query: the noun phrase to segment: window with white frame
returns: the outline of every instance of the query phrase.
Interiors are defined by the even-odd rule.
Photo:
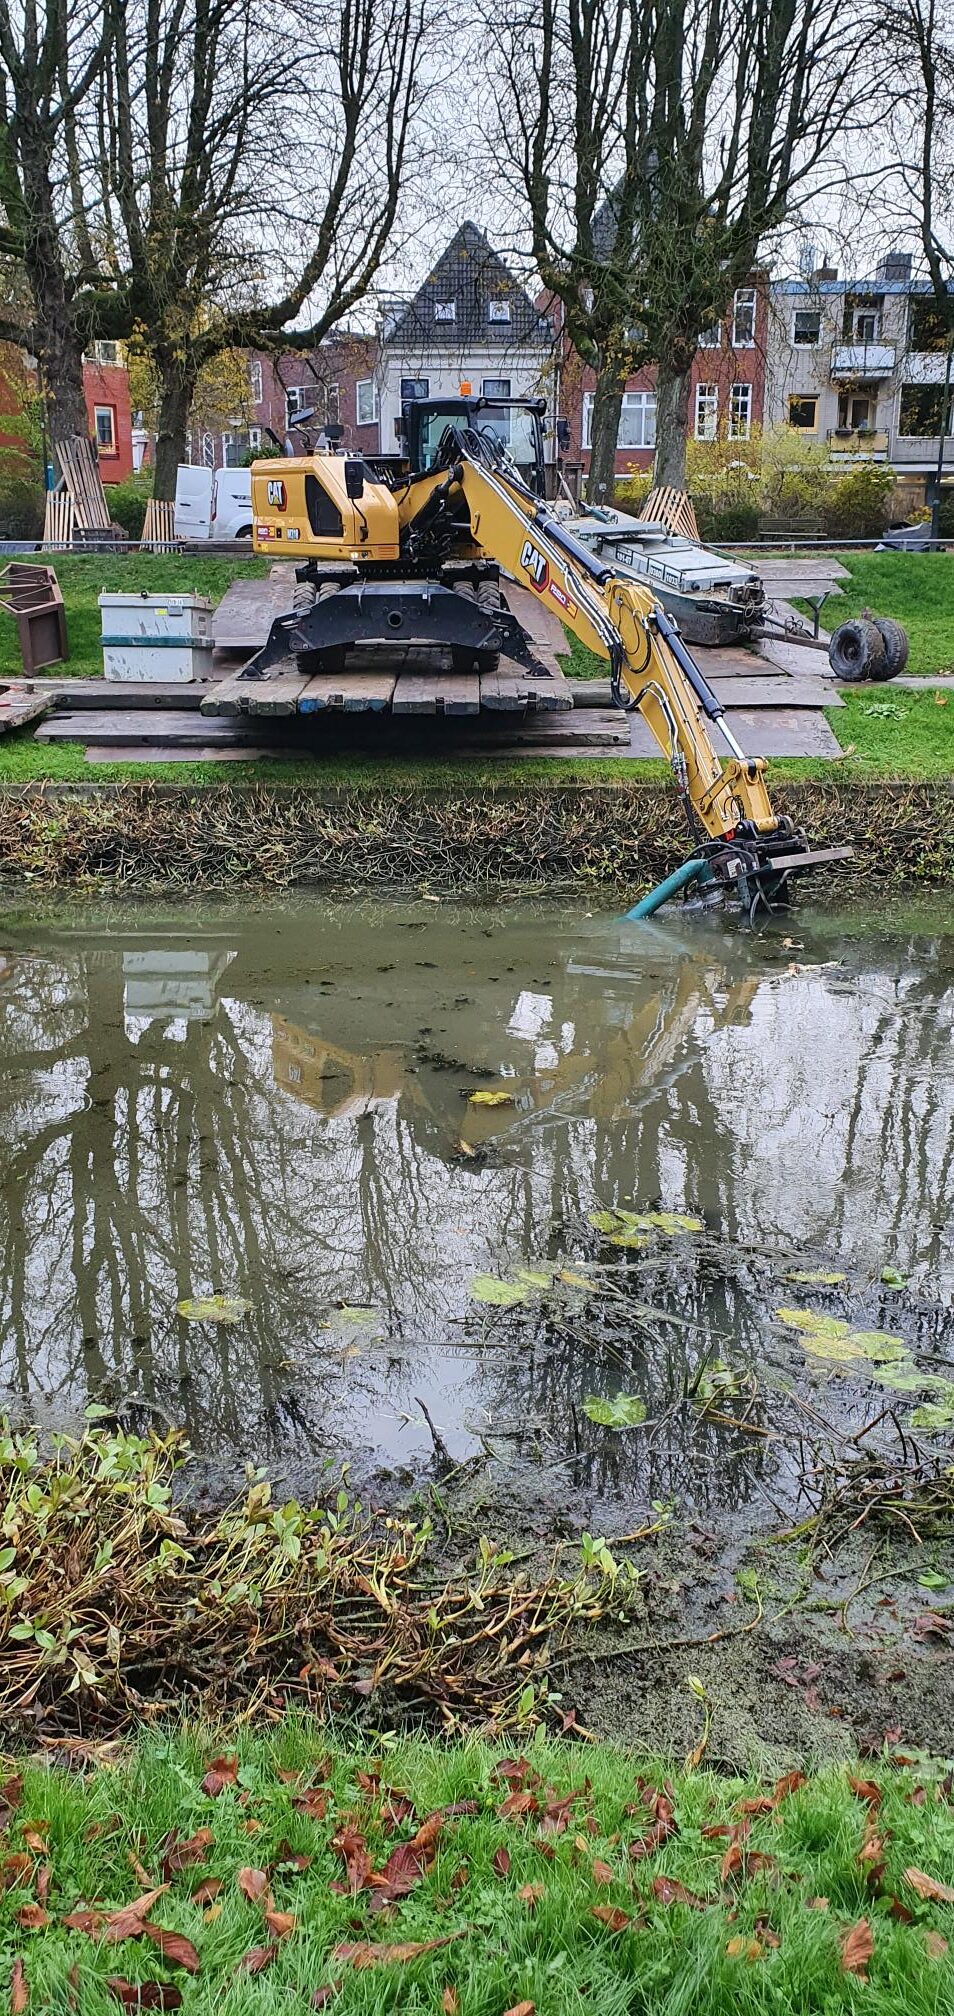
[[[752,405],[752,385],[748,383],[734,383],[730,389],[728,434],[731,439],[748,439],[751,431]]]
[[[510,443],[510,410],[504,407],[496,411],[483,409],[478,424],[506,444]],[[486,377],[481,380],[481,395],[487,399],[509,400],[511,394],[511,378]]]
[[[229,468],[238,466],[239,458],[239,448],[235,435],[231,432],[223,432],[221,439],[221,466]]]
[[[263,396],[263,376],[261,360],[254,359],[249,361],[248,370],[250,402],[257,405],[261,403]]]
[[[378,419],[378,388],[374,379],[356,381],[356,425],[363,426],[374,424]]]
[[[656,440],[656,397],[653,391],[633,391],[623,393],[617,442],[618,448],[653,448]],[[583,448],[590,449],[592,445],[592,419],[594,403],[594,393],[584,393],[583,408]]]
[[[112,340],[96,340],[93,345],[93,353],[95,361],[104,366],[116,366],[121,362],[119,342]]]
[[[434,301],[434,318],[437,323],[456,323],[456,301]]]
[[[201,448],[202,465],[212,470],[215,465],[215,447],[214,438],[211,433],[207,432],[202,435]]]
[[[249,451],[253,453],[257,453],[261,450],[262,442],[262,429],[257,426],[251,426],[248,431],[248,441]]]
[[[102,456],[116,455],[115,420],[115,408],[111,405],[97,405],[94,409],[95,436],[98,453]]]
[[[700,332],[698,340],[698,347],[702,349],[717,349],[721,347],[722,334],[721,327],[721,322],[717,322]]]
[[[493,323],[509,324],[511,320],[511,302],[505,298],[491,298],[488,303],[488,320]]]
[[[294,385],[286,387],[285,399],[286,407],[286,431],[290,431],[295,427],[299,413],[310,408],[313,403],[312,388],[305,385]]]
[[[732,344],[734,348],[755,346],[756,289],[751,286],[737,288],[734,296],[732,332]]]
[[[792,340],[794,347],[817,347],[821,338],[821,311],[813,309],[802,309],[794,311]]]
[[[707,441],[716,439],[718,420],[718,387],[714,384],[701,383],[696,386],[695,401],[695,419],[694,432],[696,440]]]

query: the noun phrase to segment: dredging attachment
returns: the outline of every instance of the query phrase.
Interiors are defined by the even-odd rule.
[[[789,833],[772,842],[737,834],[730,840],[704,842],[688,860],[651,890],[623,916],[626,922],[653,917],[666,903],[682,893],[685,909],[710,910],[720,906],[736,907],[751,924],[762,910],[767,914],[789,907],[791,878],[813,868],[828,866],[854,857],[852,847],[813,849],[799,843],[799,835]]]

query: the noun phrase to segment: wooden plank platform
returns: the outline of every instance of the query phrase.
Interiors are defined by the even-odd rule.
[[[214,611],[212,622],[213,645],[218,649],[245,650],[251,655],[265,643],[274,619],[289,612],[291,601],[290,569],[277,578],[235,580],[229,587]]]
[[[283,716],[296,714],[300,697],[309,683],[307,675],[291,670],[265,680],[244,679],[237,673],[205,689],[199,706],[203,718],[246,715]]]
[[[55,703],[55,695],[47,693],[33,693],[16,689],[7,688],[0,691],[0,734],[4,734],[26,726],[32,721],[41,719],[50,712]]]
[[[253,740],[263,732],[263,724],[246,717],[207,721],[193,710],[178,714],[170,709],[159,715],[135,709],[97,711],[84,708],[75,712],[56,712],[40,723],[35,739],[39,742],[80,742],[119,746],[144,742],[154,749],[176,743],[226,744],[238,740]]]
[[[381,712],[390,707],[398,676],[395,672],[361,672],[351,675],[316,674],[306,683],[298,704],[298,712],[305,715],[326,711],[352,713]]]
[[[400,673],[396,681],[391,707],[394,715],[432,715],[455,716],[479,714],[481,703],[479,677],[475,674],[419,674],[411,671]]]

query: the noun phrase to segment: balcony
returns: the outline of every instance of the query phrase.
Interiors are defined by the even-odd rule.
[[[896,357],[896,345],[869,341],[869,343],[836,344],[832,346],[830,372],[833,380],[848,380],[854,382],[873,382],[889,376],[894,372]]]
[[[928,471],[935,470],[938,462],[939,436],[907,436],[895,431],[892,438],[892,462],[897,467]],[[949,436],[944,441],[943,466],[946,470],[954,467],[954,439]]]
[[[858,428],[840,427],[828,431],[829,452],[833,461],[873,460],[883,462],[888,459],[889,443],[887,432],[871,428]]]

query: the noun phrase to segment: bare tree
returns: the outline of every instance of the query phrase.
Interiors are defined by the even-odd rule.
[[[859,7],[847,0],[517,0],[479,0],[498,51],[493,99],[486,123],[529,229],[535,265],[559,306],[565,335],[596,374],[589,495],[612,494],[622,391],[628,376],[643,363],[657,363],[657,482],[684,487],[689,374],[700,334],[726,312],[736,287],[748,280],[763,241],[809,192],[818,195],[825,166],[854,119],[862,90],[862,25]]]
[[[0,0],[0,249],[12,262],[11,274],[22,273],[28,286],[24,300],[18,300],[15,280],[0,312],[0,336],[26,345],[37,357],[45,392],[51,440],[87,431],[82,372],[83,333],[76,300],[83,259],[91,250],[80,212],[70,208],[80,189],[69,182],[69,155],[77,117],[88,104],[105,62],[108,28],[100,0],[20,0]]]

